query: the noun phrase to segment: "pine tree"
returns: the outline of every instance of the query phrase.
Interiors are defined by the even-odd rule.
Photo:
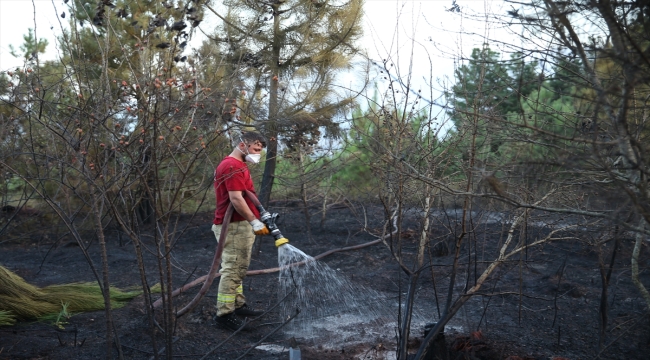
[[[47,39],[40,39],[36,40],[33,29],[29,27],[28,34],[23,36],[24,43],[19,47],[20,53],[11,45],[9,45],[10,52],[12,56],[18,58],[22,57],[26,60],[32,60],[40,54],[44,53],[48,43]]]
[[[240,125],[252,124],[262,130],[269,139],[260,196],[263,205],[268,203],[274,179],[279,140],[290,141],[297,130],[307,136],[309,142],[316,143],[322,135],[320,128],[325,127],[332,135],[337,133],[336,114],[353,103],[352,97],[337,94],[334,82],[337,72],[350,68],[350,60],[356,51],[354,44],[361,34],[362,1],[278,0],[267,2],[256,2],[241,0],[230,0],[223,2],[228,11],[223,15],[211,8],[223,21],[221,32],[214,37],[221,45],[222,49],[245,75],[240,85],[241,90],[247,90],[248,97],[242,100],[239,115]],[[283,133],[292,130],[292,136],[286,138]]]
[[[509,60],[500,60],[500,53],[492,50],[487,45],[480,49],[474,48],[468,64],[460,66],[455,72],[456,82],[449,93],[455,112],[451,116],[457,126],[463,112],[473,112],[472,108],[476,103],[481,108],[481,112],[491,111],[503,115],[513,112],[521,113],[521,98],[525,97],[538,88],[540,80],[537,74],[537,61],[525,62],[522,53],[512,53]]]

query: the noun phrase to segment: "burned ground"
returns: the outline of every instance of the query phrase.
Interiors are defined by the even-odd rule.
[[[532,249],[502,266],[483,287],[480,295],[470,299],[446,328],[446,341],[449,353],[436,355],[443,358],[494,359],[547,359],[552,358],[589,359],[646,359],[650,346],[650,324],[641,296],[630,280],[631,237],[623,235],[609,286],[609,319],[603,348],[599,348],[598,321],[601,285],[598,257],[593,242],[605,229],[579,227],[566,234],[571,240],[554,242]],[[23,323],[0,328],[0,359],[82,359],[103,358],[105,346],[104,311],[73,315],[63,330],[44,322]],[[307,338],[282,330],[272,335],[244,357],[255,359],[286,359],[292,341],[302,350],[302,359],[394,359],[395,328],[374,329],[366,325],[356,325],[333,319],[326,319],[332,326]],[[55,242],[42,235],[30,239],[0,243],[0,263],[33,284],[40,286],[63,283],[93,281],[93,275],[78,246],[65,237]],[[312,235],[307,235],[301,209],[277,203],[271,209],[281,212],[281,228],[294,246],[313,256],[329,250],[369,242],[377,238],[364,231],[364,218],[371,219],[365,228],[380,233],[384,216],[379,207],[366,207],[364,217],[360,208],[342,207],[331,209],[322,230],[317,216],[312,217]],[[436,211],[430,234],[435,244],[427,254],[434,265],[420,275],[416,300],[416,314],[409,343],[414,351],[422,340],[424,324],[436,321],[444,305],[453,250],[451,242],[459,232],[453,211]],[[395,304],[395,312],[389,315],[397,322],[397,306],[406,290],[406,278],[387,246],[381,243],[357,250],[332,254],[320,260],[358,286],[373,289]],[[172,252],[176,287],[207,272],[216,243],[210,228],[211,213],[192,217],[183,216],[180,223],[183,230]],[[491,259],[508,229],[507,214],[478,213],[461,251],[462,270],[457,276],[456,294],[472,285]],[[199,359],[229,337],[231,333],[214,326],[211,319],[216,293],[216,280],[210,291],[193,312],[179,319],[174,335],[174,354],[190,359]],[[144,302],[141,296],[113,312],[125,359],[149,359],[153,356]],[[115,230],[107,230],[111,285],[124,288],[141,286],[132,244]],[[238,334],[206,358],[235,360],[280,323],[278,311],[274,310],[253,324],[254,330]],[[258,308],[270,308],[276,301],[277,273],[247,277],[245,291],[251,304]],[[406,212],[401,236],[403,260],[408,264],[417,246],[419,226],[414,213]],[[269,239],[256,244],[251,270],[277,267],[277,251]],[[549,233],[552,225],[531,222],[525,233],[515,235],[522,241],[529,241]],[[96,265],[100,263],[98,245],[92,234],[87,234],[87,246]],[[642,281],[649,285],[647,246],[641,254]],[[157,271],[154,256],[148,255],[146,259],[151,279],[155,279]],[[175,301],[178,306],[187,303],[196,292],[196,287]],[[603,253],[608,260],[612,241],[604,244]]]

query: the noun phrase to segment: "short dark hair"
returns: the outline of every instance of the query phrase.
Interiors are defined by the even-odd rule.
[[[246,144],[252,144],[258,141],[259,141],[264,149],[266,146],[266,141],[265,137],[260,134],[256,132],[248,131],[250,132],[242,132],[241,135],[241,141],[245,143]]]

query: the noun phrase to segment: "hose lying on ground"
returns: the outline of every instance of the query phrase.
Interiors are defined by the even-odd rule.
[[[220,264],[221,257],[224,247],[230,221],[226,220],[222,225],[222,228],[217,248],[214,255],[211,267],[204,279],[203,285],[198,294],[193,299],[193,300],[177,312],[177,316],[181,316],[191,310],[195,306],[196,306],[209,289],[213,281],[217,276],[217,271]],[[230,219],[234,211],[234,207],[231,203],[227,209],[225,215],[225,219]],[[162,296],[159,300],[162,305]],[[154,309],[156,306],[154,303]]]
[[[101,289],[97,283],[78,283],[55,285],[39,288],[28,283],[22,278],[0,265],[0,325],[13,325],[18,320],[54,320],[63,312],[70,314],[100,310],[104,310],[104,301]],[[125,291],[115,288],[111,288],[110,293],[112,308],[122,308],[128,301],[141,294],[143,291]]]

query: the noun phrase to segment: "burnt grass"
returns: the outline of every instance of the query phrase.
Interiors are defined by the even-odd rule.
[[[607,236],[608,228],[579,227],[559,235],[574,239],[549,243],[522,253],[500,267],[481,288],[480,294],[470,299],[445,330],[446,349],[437,349],[435,359],[595,359],[647,359],[650,352],[650,322],[641,296],[630,280],[630,259],[633,242],[632,235],[623,233],[608,288],[608,322],[602,344],[599,348],[599,311],[602,286],[598,260],[600,255],[608,264],[614,241],[604,242],[601,255],[592,243]],[[14,326],[0,327],[0,359],[84,359],[105,358],[105,316],[103,311],[73,315],[63,329],[44,322],[21,322]],[[307,234],[302,208],[287,202],[275,202],[270,209],[281,213],[280,228],[294,246],[313,256],[329,250],[369,242],[377,238],[364,231],[364,218],[368,218],[368,229],[380,234],[384,215],[380,207],[366,205],[366,217],[360,206],[340,206],[330,209],[323,227],[317,209],[312,209],[311,234]],[[32,233],[29,239],[0,241],[0,263],[36,286],[95,280],[79,247],[71,237],[55,237],[43,229]],[[265,350],[253,349],[243,358],[258,359],[289,359],[288,348],[292,344],[300,347],[303,359],[391,359],[395,352],[395,329],[386,329],[386,336],[368,337],[362,342],[343,339],[336,343],[319,343],[320,339],[291,338],[280,330],[262,342]],[[454,238],[460,233],[458,218],[437,211],[430,232],[434,245],[426,252],[433,265],[421,274],[415,299],[418,318],[425,322],[435,322],[445,303]],[[321,260],[356,284],[381,292],[397,302],[406,291],[406,276],[384,243],[356,250],[332,254]],[[181,216],[173,256],[175,288],[207,272],[211,263],[216,242],[210,228],[212,213]],[[229,337],[231,332],[215,326],[212,319],[217,287],[217,279],[208,293],[192,312],[178,319],[174,333],[174,357],[184,359],[199,359]],[[505,238],[509,225],[498,221],[486,221],[486,214],[476,213],[461,250],[461,270],[457,276],[455,295],[472,285],[496,253],[496,248]],[[150,333],[143,297],[139,296],[113,314],[125,359],[153,359]],[[133,245],[126,236],[110,226],[106,230],[111,284],[121,288],[140,287],[140,278]],[[235,360],[280,323],[278,311],[274,310],[254,323],[251,331],[239,333],[206,358]],[[248,276],[244,284],[249,303],[257,308],[270,308],[277,300],[277,273]],[[406,264],[412,264],[420,230],[415,213],[406,211],[401,235],[402,257]],[[277,252],[270,238],[255,244],[251,270],[277,267]],[[516,241],[532,241],[549,233],[552,227],[531,223],[522,234],[515,232]],[[423,336],[423,322],[415,322],[411,328],[410,353],[415,352]],[[648,248],[644,246],[640,259],[641,281],[650,287]],[[85,245],[100,270],[99,246],[93,233],[87,233]],[[146,254],[147,269],[151,283],[157,282],[157,269],[154,256]],[[183,306],[197,293],[198,286],[175,300],[175,306]],[[144,243],[153,248],[151,237],[143,237]],[[164,347],[163,337],[158,333],[158,347]],[[365,333],[367,329],[361,324],[355,331]],[[392,316],[397,320],[397,309]]]

